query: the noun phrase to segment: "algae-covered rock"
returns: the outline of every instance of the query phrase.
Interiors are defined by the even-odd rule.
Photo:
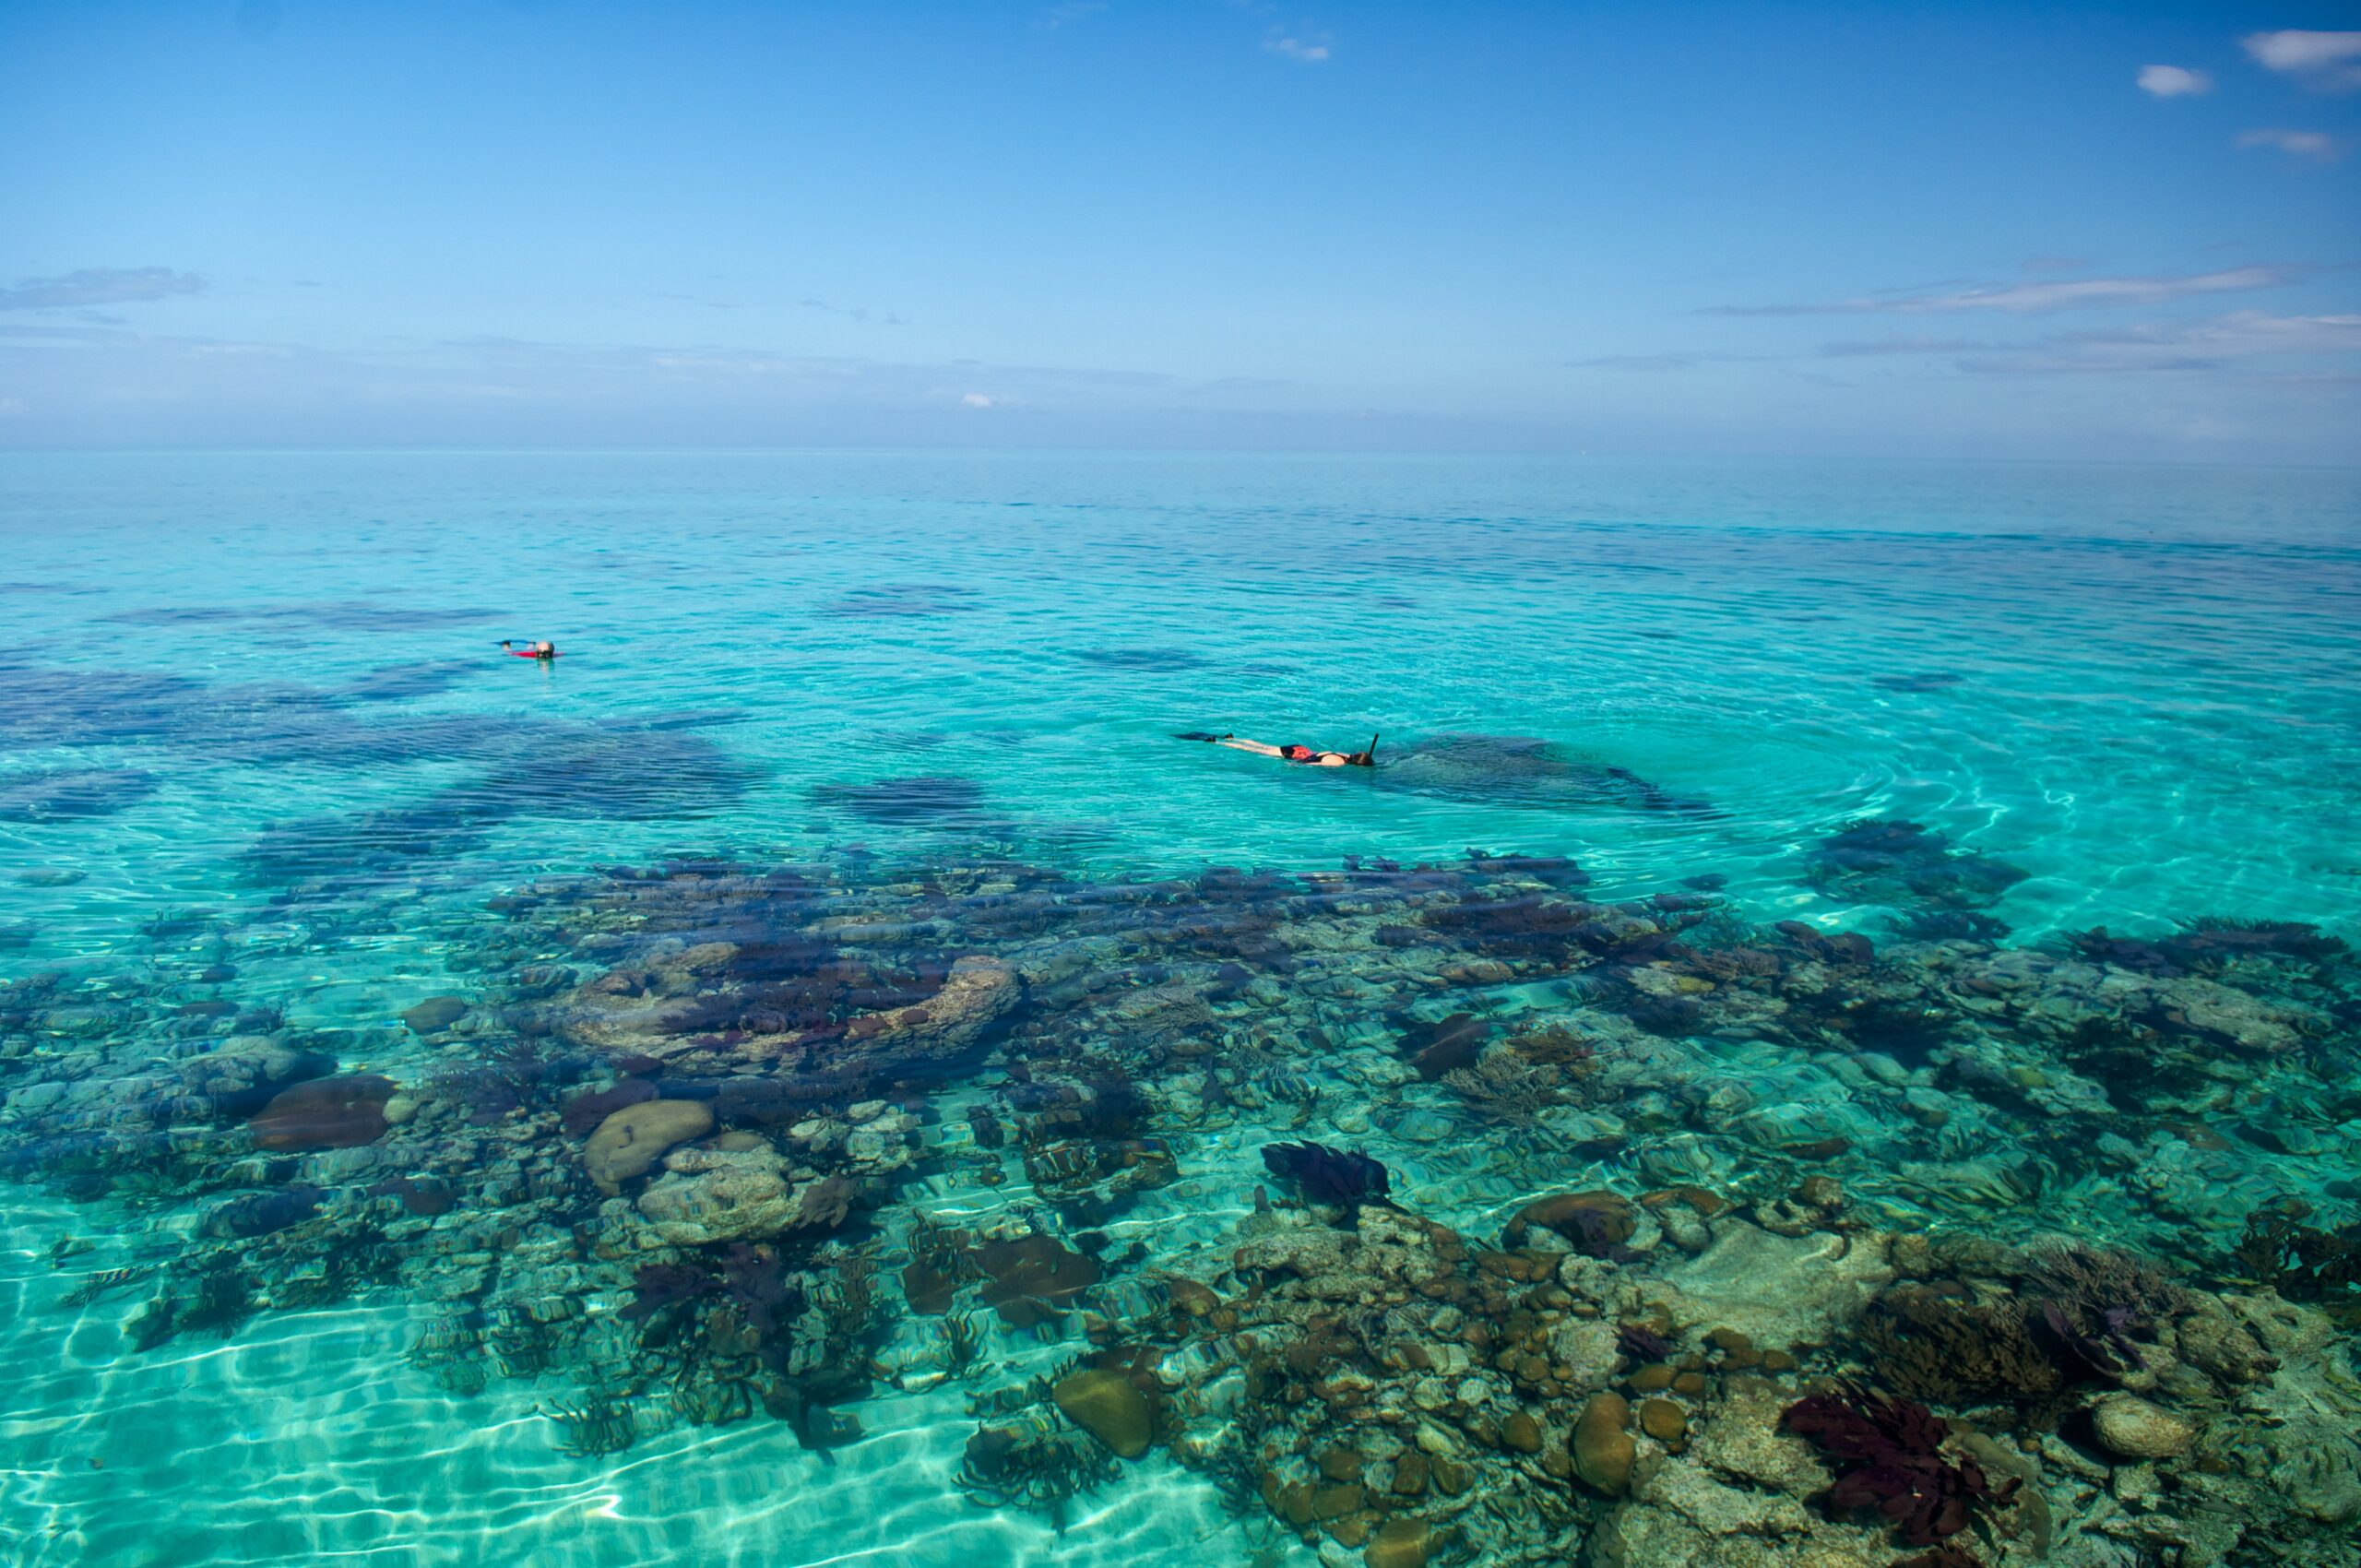
[[[2195,1440],[2192,1424],[2130,1394],[2114,1394],[2101,1399],[2092,1409],[2093,1425],[2102,1446],[2116,1455],[2138,1459],[2167,1458],[2186,1452]]]
[[[1152,1426],[1151,1411],[1146,1397],[1120,1372],[1103,1369],[1087,1369],[1066,1375],[1053,1386],[1052,1398],[1060,1410],[1120,1457],[1128,1460],[1140,1458],[1149,1447]]]
[[[1869,1234],[1840,1235],[1821,1231],[1785,1238],[1734,1218],[1716,1221],[1714,1242],[1705,1253],[1667,1269],[1664,1277],[1681,1295],[1678,1316],[1726,1327],[1760,1344],[1783,1345],[1828,1342],[1857,1317],[1869,1298],[1892,1277],[1881,1239]]]
[[[1424,1521],[1414,1518],[1393,1519],[1381,1527],[1364,1549],[1363,1558],[1366,1568],[1425,1568],[1434,1549],[1434,1533]]]
[[[403,1022],[413,1033],[422,1036],[433,1034],[448,1028],[459,1021],[469,1010],[469,1004],[460,997],[445,995],[428,998],[407,1010],[402,1014]]]
[[[680,1247],[771,1237],[803,1223],[805,1206],[792,1189],[783,1160],[768,1148],[748,1152],[681,1151],[698,1158],[682,1161],[677,1170],[668,1158],[666,1173],[639,1195],[635,1207],[669,1244]]]
[[[351,1075],[311,1080],[280,1092],[263,1108],[251,1123],[255,1145],[261,1149],[288,1152],[351,1148],[375,1142],[388,1128],[384,1110],[397,1089],[390,1080],[375,1075]]]
[[[871,1052],[896,1055],[950,1056],[965,1050],[987,1026],[1015,1004],[1023,986],[1014,968],[1003,959],[984,956],[967,956],[955,961],[943,988],[920,1004],[889,1013],[865,1015],[848,1025],[847,1036]]]
[[[1685,1437],[1687,1429],[1686,1414],[1679,1405],[1662,1398],[1651,1398],[1642,1402],[1639,1412],[1641,1427],[1651,1438],[1668,1445],[1679,1443]]]
[[[595,1184],[610,1195],[618,1195],[621,1182],[643,1174],[670,1147],[710,1132],[715,1123],[710,1110],[700,1100],[655,1099],[626,1107],[608,1116],[593,1132],[583,1150],[584,1168]]]
[[[1555,1195],[1528,1204],[1513,1218],[1503,1231],[1503,1245],[1512,1249],[1525,1246],[1535,1229],[1547,1229],[1563,1238],[1581,1253],[1603,1256],[1631,1239],[1637,1227],[1637,1213],[1631,1202],[1612,1191],[1597,1190]]]
[[[1587,1401],[1572,1430],[1572,1449],[1575,1472],[1586,1484],[1609,1496],[1621,1496],[1629,1490],[1637,1447],[1628,1430],[1631,1413],[1629,1402],[1618,1393],[1601,1392]]]

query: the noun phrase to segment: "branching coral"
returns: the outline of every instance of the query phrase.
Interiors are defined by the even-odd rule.
[[[2013,1478],[1994,1486],[1972,1455],[1947,1457],[1941,1448],[1949,1429],[1925,1407],[1904,1400],[1889,1400],[1858,1388],[1845,1387],[1834,1393],[1809,1396],[1788,1408],[1785,1420],[1789,1429],[1811,1441],[1831,1462],[1838,1479],[1825,1500],[1832,1515],[1872,1507],[1901,1528],[1905,1543],[1929,1548],[1965,1529],[1978,1508],[2010,1499],[2020,1483]]]
[[[2215,974],[2239,956],[2262,956],[2324,965],[2342,958],[2350,951],[2346,944],[2306,923],[2227,917],[2201,917],[2183,921],[2183,930],[2158,941],[2114,936],[2103,927],[2069,934],[2064,938],[2070,950],[2088,960],[2166,978],[2190,973]]]
[[[2243,1237],[2232,1257],[2244,1277],[2265,1284],[2290,1300],[2335,1301],[2343,1306],[2361,1285],[2361,1222],[2332,1229],[2317,1229],[2301,1223],[2309,1211],[2290,1206],[2267,1208],[2250,1216]]]
[[[1596,1049],[1591,1039],[1562,1024],[1554,1024],[1512,1035],[1505,1044],[1518,1057],[1535,1065],[1558,1067],[1575,1074],[1590,1071],[1596,1065]]]
[[[2148,1263],[2124,1253],[2067,1246],[2046,1253],[2035,1258],[2025,1289],[2041,1299],[2038,1310],[2054,1357],[2068,1373],[2118,1378],[2147,1364],[2132,1336],[2189,1310],[2189,1295]]]
[[[830,1229],[841,1224],[848,1216],[853,1199],[859,1194],[854,1183],[841,1177],[831,1176],[822,1179],[804,1187],[800,1194],[798,1214],[793,1223],[795,1227]]]
[[[1906,1397],[1952,1405],[1996,1401],[2017,1403],[2040,1400],[2058,1394],[2067,1383],[2051,1356],[2033,1336],[2024,1308],[2013,1302],[1982,1304],[1922,1286],[1904,1284],[1888,1289],[1865,1310],[1855,1330],[1860,1351],[1880,1383]]]
[[[1514,1127],[1533,1127],[1542,1112],[1564,1101],[1563,1071],[1553,1065],[1537,1064],[1516,1053],[1497,1051],[1479,1059],[1472,1067],[1457,1068],[1444,1075],[1442,1082],[1464,1099],[1475,1111],[1491,1121]]]
[[[1112,1479],[1120,1467],[1102,1446],[1084,1433],[1046,1431],[1027,1420],[997,1427],[979,1425],[967,1443],[957,1483],[976,1501],[999,1507],[1015,1503],[1047,1513],[1057,1528],[1063,1529],[1068,1503],[1073,1497]]]

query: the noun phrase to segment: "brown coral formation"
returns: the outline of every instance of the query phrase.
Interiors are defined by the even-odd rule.
[[[255,1147],[279,1152],[350,1148],[372,1144],[385,1135],[388,1125],[385,1112],[397,1089],[390,1080],[373,1074],[309,1080],[278,1094],[252,1119],[251,1129]]]
[[[710,1108],[701,1101],[678,1099],[651,1099],[627,1106],[608,1115],[591,1134],[581,1155],[584,1171],[599,1190],[611,1195],[621,1193],[621,1183],[647,1173],[672,1146],[708,1134],[716,1124]]]

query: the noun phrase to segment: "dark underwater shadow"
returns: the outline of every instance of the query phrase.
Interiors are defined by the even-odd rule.
[[[1205,668],[1210,661],[1186,648],[1147,647],[1108,647],[1075,650],[1073,656],[1079,661],[1105,669],[1158,673],[1171,673]]]
[[[108,613],[96,618],[104,624],[160,627],[239,623],[264,624],[297,623],[336,629],[380,633],[399,633],[481,624],[497,618],[500,612],[482,608],[441,609],[383,604],[366,601],[309,601],[297,603],[231,607],[196,605],[144,606]]]
[[[957,775],[928,775],[816,786],[809,793],[814,803],[878,826],[971,829],[985,826],[985,793],[974,780]]]
[[[1382,746],[1373,778],[1377,788],[1476,803],[1572,810],[1608,809],[1704,817],[1723,814],[1707,802],[1675,794],[1626,768],[1573,756],[1551,742],[1531,737],[1448,733],[1420,738],[1398,747]]]
[[[820,607],[815,613],[828,619],[870,619],[931,618],[974,612],[979,607],[972,601],[979,597],[974,590],[949,585],[925,584],[898,584],[855,589]]]
[[[158,782],[150,774],[130,769],[101,768],[52,768],[22,773],[0,773],[0,821],[35,824],[110,816],[129,808],[153,793]]]
[[[514,819],[552,819],[643,822],[708,817],[740,802],[764,771],[698,735],[623,721],[611,726],[508,722],[496,742],[470,729],[475,758],[487,766],[475,777],[395,805],[285,821],[266,828],[239,858],[247,876],[267,885],[355,873],[364,877],[455,857],[479,848],[489,831]]]

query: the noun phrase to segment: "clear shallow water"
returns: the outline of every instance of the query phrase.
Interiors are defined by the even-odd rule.
[[[2187,917],[2233,915],[2361,930],[2361,492],[2351,473],[1881,466],[1637,467],[1570,461],[888,455],[9,456],[0,468],[0,978],[64,977],[10,1060],[21,1187],[6,1190],[13,1362],[34,1369],[6,1431],[17,1479],[0,1514],[26,1562],[933,1561],[1048,1552],[1075,1562],[1242,1559],[1273,1522],[1232,1525],[1206,1475],[1158,1458],[1074,1501],[1061,1536],[1038,1512],[978,1508],[955,1484],[977,1398],[1087,1348],[1079,1328],[1002,1333],[980,1380],[871,1391],[852,1444],[806,1447],[788,1420],[675,1426],[613,1455],[564,1455],[542,1415],[583,1382],[567,1360],[456,1393],[403,1353],[444,1308],[417,1271],[134,1355],[120,1327],[142,1287],[62,1309],[77,1270],[167,1265],[229,1194],[315,1182],[333,1208],[394,1171],[344,1152],[240,1167],[243,1115],[206,1115],[200,1152],[137,1171],[72,1158],[34,1080],[71,1081],[87,1099],[237,1039],[338,1031],[338,1065],[417,1086],[507,1048],[488,1019],[533,960],[603,961],[572,926],[506,939],[516,890],[682,855],[822,866],[862,919],[931,880],[953,888],[942,957],[979,944],[992,898],[1060,899],[1221,865],[1332,873],[1348,857],[1459,862],[1469,849],[1575,858],[1601,900],[1714,888],[1720,921],[1889,933],[1921,903],[2002,921],[2029,948],[2089,930],[2161,938]],[[1487,1229],[1537,1191],[1672,1170],[1643,1148],[1513,1134],[1479,1155],[1404,1125],[1465,1108],[1302,1047],[1288,1060],[1323,1091],[1315,1115],[1281,1095],[1187,1126],[1180,1181],[1103,1230],[1144,1251],[1100,1289],[1217,1255],[1278,1135],[1370,1140],[1428,1214]],[[1393,1031],[1465,1002],[1509,1020],[1615,1011],[1547,968],[1394,991],[1382,938],[1330,954],[1322,985],[1246,957],[1258,989],[1215,1001],[1218,1028],[1319,1018],[1323,1039],[1391,1059]],[[1091,1234],[1014,1169],[978,1184],[958,1115],[1002,1068],[910,1093],[919,1159],[868,1176],[883,1270],[909,1255],[912,1216]],[[1925,899],[1813,859],[1846,824],[1906,819],[1940,836],[1913,865],[2014,869]],[[2016,1221],[2146,1236],[2118,1174],[2064,1171]],[[1386,735],[1376,773],[1313,773],[1169,738],[1199,727],[1339,747]],[[1186,971],[1172,955],[1050,930],[1038,944],[1151,989]],[[2343,1145],[2278,1137],[2277,1166],[2204,1178],[2323,1194]],[[595,1053],[548,1058],[500,1124],[513,1130],[607,1076]],[[439,1038],[401,1028],[403,1009],[446,992],[475,999],[477,1023]],[[1722,1072],[1772,1092],[1786,1058],[1721,1028]],[[610,1259],[602,1285],[567,1277],[595,1318],[630,1300],[632,1268]],[[1898,1182],[1881,1193],[1887,1222],[1939,1222],[1944,1209]],[[1055,871],[1049,885],[944,874],[1002,858]],[[500,657],[498,636],[555,638],[553,669]],[[916,1313],[866,1347],[889,1360],[932,1332]],[[1184,1138],[1161,1098],[1132,1135]],[[941,984],[922,953],[885,986]],[[671,910],[655,921],[694,937],[717,918]],[[186,1526],[168,1546],[123,1507]],[[581,1191],[539,1218],[596,1209]]]

